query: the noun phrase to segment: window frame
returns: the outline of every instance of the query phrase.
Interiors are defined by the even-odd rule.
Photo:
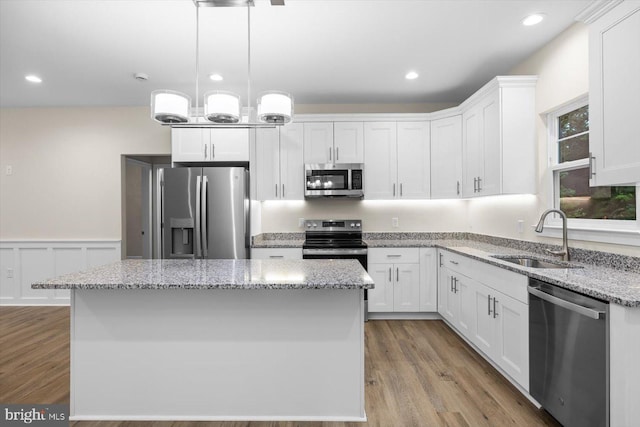
[[[608,243],[640,246],[640,183],[636,183],[636,220],[614,220],[569,218],[567,224],[570,239]],[[546,115],[548,149],[547,170],[547,177],[546,182],[548,190],[546,203],[550,208],[559,209],[559,171],[574,170],[590,166],[588,158],[559,163],[558,134],[558,118],[563,115],[590,104],[586,94],[548,111]],[[562,223],[560,215],[554,214],[547,218],[542,235],[549,237],[561,237]]]

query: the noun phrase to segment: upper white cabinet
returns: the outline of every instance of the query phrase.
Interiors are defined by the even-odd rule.
[[[640,141],[634,125],[640,109],[640,2],[625,1],[590,25],[589,52],[589,103],[591,167],[591,186],[632,184],[640,182]]]
[[[461,197],[462,189],[462,115],[455,116],[431,121],[431,198],[438,199],[451,199]]]
[[[249,162],[249,129],[233,128],[171,128],[172,146],[172,162]]]
[[[430,181],[430,166],[429,121],[415,122],[367,122],[364,126],[364,138],[366,147],[365,156],[365,179],[364,186],[366,199],[429,199]]]
[[[535,162],[536,156],[535,125],[535,85],[537,78],[530,76],[496,77],[462,104],[462,157],[463,161],[462,192],[463,197],[470,197],[501,194],[535,193]]]
[[[255,177],[256,199],[261,200],[302,200],[304,196],[303,138],[303,123],[293,123],[277,128],[256,128],[256,152]]]
[[[311,122],[304,124],[304,162],[310,164],[337,163],[362,163],[364,159],[363,122],[321,122],[317,123]]]

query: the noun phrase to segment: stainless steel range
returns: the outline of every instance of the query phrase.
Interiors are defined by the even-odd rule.
[[[305,220],[305,241],[303,245],[303,259],[353,259],[358,260],[365,270],[367,269],[367,246],[362,239],[362,220]],[[367,290],[364,291],[365,307],[365,321],[368,321],[368,299]]]

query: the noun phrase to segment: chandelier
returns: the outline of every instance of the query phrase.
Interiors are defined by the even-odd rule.
[[[174,127],[217,127],[257,127],[282,125],[291,121],[293,113],[293,99],[291,95],[285,92],[273,90],[261,93],[257,99],[255,119],[251,113],[252,109],[251,102],[251,9],[254,5],[254,0],[193,0],[196,8],[196,45],[195,108],[191,111],[191,98],[186,94],[171,90],[156,90],[151,93],[151,116],[156,122]],[[199,7],[234,7],[241,6],[247,7],[247,37],[248,41],[247,58],[248,77],[247,82],[247,95],[249,115],[243,118],[240,96],[230,91],[218,90],[206,92],[203,97],[203,114],[199,115],[199,16]],[[271,0],[271,5],[284,5],[284,0]]]

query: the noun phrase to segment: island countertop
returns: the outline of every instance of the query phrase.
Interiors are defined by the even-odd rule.
[[[80,272],[61,276],[48,280],[32,284],[33,289],[168,289],[356,289],[371,289],[375,286],[373,281],[357,260],[267,260],[253,259],[231,260],[181,260],[155,259],[153,260],[125,260]]]

